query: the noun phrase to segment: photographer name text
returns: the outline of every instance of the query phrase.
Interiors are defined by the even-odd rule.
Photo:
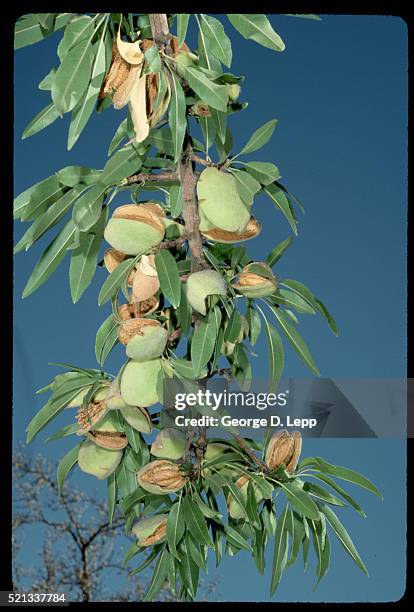
[[[174,420],[177,427],[230,427],[250,428],[257,429],[267,427],[293,427],[299,429],[311,429],[317,426],[318,422],[316,418],[293,418],[287,414],[283,419],[277,415],[272,415],[268,417],[254,418],[235,418],[227,415],[219,417],[208,416],[204,415],[198,418],[186,417],[183,415],[177,415]]]

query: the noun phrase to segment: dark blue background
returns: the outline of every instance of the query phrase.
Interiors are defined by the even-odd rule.
[[[406,367],[407,65],[407,27],[398,17],[354,16],[324,16],[321,23],[280,16],[271,19],[288,48],[280,55],[242,38],[226,23],[233,41],[233,73],[247,75],[241,99],[249,101],[249,108],[231,119],[237,151],[255,128],[274,117],[280,121],[272,141],[249,159],[276,162],[286,185],[305,203],[306,215],[300,217],[300,235],[275,270],[280,276],[301,279],[329,306],[338,321],[340,338],[333,337],[320,317],[304,317],[301,328],[324,377],[405,377]],[[386,601],[399,599],[405,588],[405,443],[397,440],[305,440],[304,453],[322,455],[329,461],[361,470],[383,490],[384,503],[359,490],[355,491],[369,517],[364,520],[350,510],[341,513],[371,573],[367,579],[335,543],[330,573],[313,593],[313,564],[303,578],[300,564],[288,570],[275,598],[280,601]],[[55,370],[46,364],[56,360],[95,368],[94,339],[97,328],[108,313],[108,307],[97,310],[97,295],[106,273],[99,269],[93,284],[76,307],[70,300],[66,262],[38,292],[21,302],[21,293],[34,265],[46,245],[44,239],[26,254],[19,254],[15,261],[15,333],[14,412],[15,442],[23,439],[28,421],[42,404],[42,397],[34,396],[34,390],[46,384]],[[93,119],[72,152],[66,152],[67,117],[26,141],[19,140],[24,127],[48,102],[49,93],[38,91],[37,84],[57,62],[56,51],[59,34],[41,43],[18,51],[15,57],[15,194],[66,165],[75,164],[103,167],[110,140],[125,112],[109,110]],[[225,560],[219,572],[211,565],[211,576],[221,576],[219,589],[224,600],[268,600],[269,570],[265,579],[259,576],[246,552]],[[288,224],[264,196],[254,204],[254,213],[264,225],[260,239],[247,244],[252,257],[262,259],[273,246],[291,234]],[[44,434],[29,447],[29,452],[41,452],[52,458],[60,457],[72,444],[67,440],[44,447]],[[309,376],[293,350],[286,348],[286,376]],[[254,371],[262,377],[266,362],[265,338],[258,343]],[[115,374],[124,359],[119,346],[105,365]],[[92,481],[80,474],[72,478],[90,488]],[[16,225],[16,242],[28,226]]]

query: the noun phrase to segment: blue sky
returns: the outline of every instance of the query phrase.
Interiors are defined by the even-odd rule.
[[[226,22],[233,41],[233,73],[246,75],[241,99],[249,102],[248,109],[230,120],[237,151],[257,127],[274,117],[280,121],[271,142],[250,159],[275,162],[282,173],[282,182],[302,200],[307,212],[300,219],[299,236],[275,270],[279,276],[301,280],[323,299],[337,319],[341,335],[336,339],[319,317],[304,318],[300,328],[324,376],[338,378],[394,378],[406,376],[407,70],[407,30],[405,22],[396,17],[331,15],[318,22],[279,16],[270,18],[286,43],[286,51],[280,55],[241,38]],[[382,488],[384,503],[359,491],[358,496],[369,517],[364,520],[346,510],[343,517],[371,573],[368,580],[349,560],[339,545],[334,547],[331,572],[312,594],[313,576],[303,575],[300,566],[289,569],[278,591],[275,601],[388,601],[400,598],[405,586],[405,446],[403,440],[305,440],[304,454],[318,454],[335,463],[361,470]],[[76,306],[71,303],[67,276],[68,262],[37,292],[22,302],[20,296],[32,268],[46,245],[43,241],[15,259],[15,334],[14,415],[15,441],[22,440],[27,422],[41,405],[41,398],[32,394],[56,372],[46,364],[57,360],[95,368],[94,336],[102,320],[109,314],[107,306],[97,310],[97,294],[106,274],[99,270],[91,287]],[[15,193],[66,165],[75,164],[103,167],[110,139],[124,116],[122,111],[109,110],[93,119],[71,153],[66,151],[67,118],[25,141],[19,139],[24,127],[48,101],[48,94],[37,89],[38,82],[57,63],[56,48],[59,35],[15,53]],[[265,580],[257,575],[246,553],[226,561],[220,570],[222,599],[263,601],[268,599],[269,573]],[[262,259],[273,246],[290,235],[290,227],[262,195],[255,204],[254,213],[264,225],[260,238],[247,244],[253,258]],[[42,435],[28,449],[56,459],[72,445],[67,441],[44,447]],[[286,375],[298,378],[309,374],[294,352],[286,347]],[[267,365],[265,338],[258,343],[254,371],[259,375]],[[105,366],[115,374],[123,361],[122,349],[117,348]],[[17,223],[15,242],[27,227]],[[80,483],[90,484],[88,478],[74,476]]]

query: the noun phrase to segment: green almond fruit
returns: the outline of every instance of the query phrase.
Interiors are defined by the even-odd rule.
[[[201,174],[197,183],[197,193],[200,211],[214,227],[232,232],[242,232],[246,227],[250,219],[250,207],[243,203],[238,191],[236,180],[233,175],[213,167],[207,167]]]
[[[121,413],[126,422],[134,429],[137,431],[148,434],[152,432],[152,426],[151,419],[148,413],[145,408],[140,407],[136,406],[132,406],[124,404],[124,406],[120,408]]]
[[[160,543],[166,540],[166,533],[168,514],[161,514],[142,519],[133,526],[132,532],[138,539],[137,546],[148,546]]]
[[[137,477],[138,484],[144,489],[156,495],[163,495],[173,493],[178,491],[188,482],[188,478],[181,473],[179,465],[168,460],[158,459],[147,464],[138,472]]]
[[[161,359],[154,359],[147,361],[142,361],[130,360],[126,365],[122,372],[120,383],[120,390],[122,398],[127,405],[134,406],[148,407],[162,401],[162,366]]]
[[[78,465],[83,472],[96,476],[99,479],[105,479],[111,475],[117,468],[122,458],[123,452],[122,450],[110,450],[99,447],[93,442],[89,440],[85,440],[80,446],[78,458]]]
[[[160,431],[153,443],[150,450],[151,454],[157,457],[166,459],[177,460],[183,457],[187,444],[186,435],[182,431],[172,428],[167,428],[161,431]]]
[[[118,218],[113,218],[109,220],[104,232],[104,238],[115,249],[127,255],[136,255],[140,253],[144,253],[156,246],[162,241],[164,234],[155,228],[146,223],[135,220]]]
[[[193,309],[206,316],[206,297],[210,295],[226,295],[227,291],[227,286],[225,281],[217,271],[213,270],[204,270],[202,271],[193,273],[188,277],[186,285],[186,294],[189,302]]]
[[[65,407],[70,408],[76,408],[82,406],[83,402],[87,395],[90,391],[93,385],[88,385],[80,390],[74,399],[72,399],[70,403]],[[104,386],[97,391],[92,400],[98,402],[104,400],[108,392],[109,386]]]
[[[133,336],[129,341],[126,347],[126,353],[129,358],[142,362],[154,359],[162,355],[166,346],[168,338],[168,332],[164,327],[147,325],[142,328],[140,333]]]

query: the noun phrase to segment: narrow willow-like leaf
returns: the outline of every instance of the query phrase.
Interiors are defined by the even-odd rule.
[[[294,238],[290,237],[289,238],[278,244],[268,255],[266,259],[266,263],[272,268],[279,260],[292,243]]]
[[[320,504],[320,508],[338,538],[345,549],[360,569],[368,576],[368,571],[349,535],[345,528],[332,509],[324,504]]]
[[[271,309],[287,338],[291,344],[298,353],[309,368],[313,372],[318,376],[320,376],[320,372],[316,365],[304,340],[297,331],[288,321],[285,314],[280,311],[280,309],[270,306]]]
[[[112,139],[108,149],[108,156],[112,155],[113,152],[117,149],[120,144],[127,136],[128,129],[127,128],[127,118],[125,118],[120,124],[117,129]]]
[[[52,103],[43,108],[29,123],[24,130],[22,135],[22,139],[28,138],[28,137],[33,135],[44,129],[53,123],[60,116],[55,106],[52,101]]]
[[[264,188],[264,192],[269,196],[276,208],[277,208],[283,213],[290,225],[295,235],[298,234],[296,222],[292,209],[288,200],[283,190],[279,188],[276,184],[272,183]]]
[[[24,289],[22,296],[23,298],[27,297],[42,285],[58,267],[65,257],[68,248],[71,244],[75,235],[76,227],[71,219],[68,222],[46,249],[37,263]]]
[[[173,71],[170,72],[172,85],[171,98],[169,109],[169,123],[173,139],[174,147],[174,161],[178,160],[182,152],[182,147],[187,125],[186,116],[186,107],[185,96],[180,81]]]
[[[237,548],[246,550],[250,552],[253,552],[252,546],[249,543],[238,531],[229,525],[224,526],[224,534],[229,543]]]
[[[191,502],[189,495],[183,498],[183,513],[189,530],[198,541],[214,549],[214,545],[212,541],[207,527],[206,520],[198,506]]]
[[[107,478],[107,492],[108,514],[108,520],[111,525],[112,523],[115,512],[116,506],[116,493],[117,489],[116,484],[116,477],[114,472]]]
[[[112,314],[102,323],[96,334],[95,347],[95,354],[98,364],[102,366],[113,347],[118,340],[118,325]]]
[[[342,496],[344,500],[348,502],[350,506],[354,508],[363,518],[366,518],[366,514],[359,504],[339,485],[333,479],[328,476],[324,474],[312,474],[313,477],[329,485],[338,493]]]
[[[238,155],[246,154],[251,153],[263,147],[270,139],[278,123],[276,119],[272,119],[256,130],[249,139]]]
[[[71,296],[74,303],[78,301],[84,292],[91,283],[95,273],[97,265],[98,257],[102,240],[102,232],[95,234],[81,234],[79,247],[72,252],[69,273]]]
[[[191,344],[191,358],[193,365],[194,372],[199,376],[204,366],[206,365],[213,353],[216,339],[216,324],[215,319],[210,313],[208,317],[204,318],[201,322],[199,326],[194,332]]]
[[[273,392],[277,389],[284,367],[284,350],[282,341],[279,333],[275,327],[269,323],[267,318],[261,309],[257,307],[263,318],[265,325],[266,336],[268,344],[269,381],[269,392]]]
[[[94,45],[95,55],[93,61],[91,76],[87,89],[77,105],[73,110],[71,122],[69,127],[67,149],[71,150],[85,127],[95,107],[98,96],[106,70],[105,41],[106,28],[103,28],[99,42]]]
[[[168,515],[167,526],[167,540],[170,551],[179,561],[181,559],[177,550],[177,546],[184,534],[185,530],[185,522],[182,501],[183,499],[181,494],[176,503],[171,508]]]
[[[307,518],[318,521],[320,520],[320,513],[316,504],[309,495],[309,494],[294,483],[286,483],[279,483],[289,501],[295,508]]]
[[[115,184],[119,181],[137,172],[142,167],[141,159],[136,150],[132,146],[128,146],[117,151],[114,154],[107,162],[104,167],[99,181],[105,186]]]
[[[160,283],[161,288],[165,296],[176,309],[179,306],[181,298],[181,284],[177,264],[172,254],[166,249],[162,249],[155,254],[155,263]]]
[[[164,547],[159,557],[157,562],[149,585],[144,597],[143,601],[145,602],[154,600],[153,599],[162,588],[166,577],[167,577],[168,559],[169,554],[166,548]]]
[[[207,14],[200,14],[200,20],[201,28],[203,32],[207,45],[216,58],[228,67],[230,67],[232,59],[232,51],[231,42],[225,31],[223,26],[219,20]]]
[[[244,38],[253,40],[265,47],[279,52],[285,50],[285,45],[282,39],[274,30],[265,14],[228,14],[227,16],[234,27]]]
[[[276,528],[272,572],[270,591],[271,596],[274,594],[281,579],[287,560],[288,538],[287,524],[289,513],[289,507],[287,504],[277,522]]]
[[[302,461],[300,467],[307,467],[309,466],[325,474],[328,474],[347,481],[366,489],[380,498],[383,499],[382,495],[378,488],[367,478],[358,472],[341,466],[336,466],[329,463],[318,457],[308,458]]]
[[[220,111],[226,111],[227,109],[228,94],[226,86],[215,83],[199,70],[191,67],[186,67],[183,69],[184,77],[197,95],[210,106]]]
[[[71,49],[63,59],[53,79],[51,93],[53,101],[57,110],[61,115],[73,109],[79,101],[87,88],[91,75],[92,63],[94,59],[94,51],[89,39],[85,39]]]
[[[78,460],[78,456],[81,443],[79,443],[66,454],[60,461],[58,465],[57,472],[58,495],[60,496],[62,492],[62,488],[65,480],[69,473],[76,464]]]
[[[102,286],[98,298],[98,305],[101,306],[109,300],[116,294],[136,263],[137,257],[132,259],[127,259],[120,263],[109,275]]]
[[[280,174],[278,169],[273,163],[265,162],[249,162],[245,164],[247,172],[248,172],[263,185],[267,185],[275,181],[280,178]]]
[[[178,47],[182,46],[185,40],[189,22],[190,14],[180,13],[176,15],[177,21],[177,29]]]

